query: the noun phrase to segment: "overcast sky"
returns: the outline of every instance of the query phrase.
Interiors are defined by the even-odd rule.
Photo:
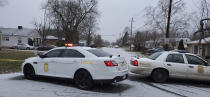
[[[100,14],[99,21],[99,25],[100,31],[99,29],[98,33],[101,34],[104,39],[111,41],[115,41],[119,36],[119,35],[123,30],[126,26],[130,26],[130,21],[133,16],[134,18],[134,30],[137,29],[141,29],[143,25],[144,21],[144,12],[145,14],[144,8],[147,6],[152,5],[156,5],[158,0],[98,0],[99,2],[99,6],[98,4]],[[15,28],[19,25],[21,25],[26,28],[33,28],[32,22],[34,19],[39,20],[41,20],[43,15],[43,11],[41,9],[41,5],[47,0],[8,0],[8,4],[4,7],[0,7],[0,25],[1,27],[10,28]],[[198,4],[199,0],[184,0],[187,4],[187,10],[190,12],[194,11],[199,6]]]

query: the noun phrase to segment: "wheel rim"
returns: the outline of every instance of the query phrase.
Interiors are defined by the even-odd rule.
[[[91,84],[91,80],[92,80],[90,76],[87,72],[83,71],[81,71],[77,72],[77,74],[75,76],[75,82],[79,88],[86,89],[90,87],[92,83]]]

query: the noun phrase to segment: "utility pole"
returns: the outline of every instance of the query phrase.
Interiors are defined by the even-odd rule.
[[[134,21],[132,17],[131,22],[131,36],[132,38],[133,27],[133,23]]]
[[[132,16],[131,23],[131,29],[130,42],[130,50],[131,52],[132,48],[131,46],[133,45],[133,24],[134,20]]]
[[[170,25],[171,17],[172,3],[174,1],[170,0],[169,6],[168,19],[167,23],[166,36],[167,41],[169,41]],[[168,43],[165,43],[165,47],[164,47],[167,52],[169,50],[169,46]]]

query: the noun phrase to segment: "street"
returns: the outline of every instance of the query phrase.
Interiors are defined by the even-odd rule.
[[[12,73],[10,74],[1,74],[0,77],[0,97],[55,97],[186,97],[184,96],[191,97],[207,97],[210,93],[210,86],[209,82],[197,81],[186,80],[176,79],[170,79],[168,82],[159,84],[160,83],[153,83],[149,78],[138,75],[132,74],[130,74],[130,76],[127,80],[111,85],[102,85],[104,86],[99,85],[95,86],[93,90],[88,91],[77,89],[71,81],[65,79],[51,78],[47,78],[41,77],[36,80],[27,80],[24,78],[22,73]],[[136,54],[141,57],[143,57],[144,56],[139,53],[131,52],[133,53],[131,53],[124,50],[120,48],[104,48],[102,49],[114,55],[119,55],[119,54],[126,59],[126,60],[128,64],[131,57],[131,56],[135,56]]]

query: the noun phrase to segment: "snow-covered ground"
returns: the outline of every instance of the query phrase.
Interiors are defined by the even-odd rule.
[[[168,82],[163,84],[159,84],[151,82],[150,80],[144,77],[137,75],[131,74],[129,79],[118,83],[113,85],[96,86],[93,90],[88,91],[77,89],[69,80],[50,78],[40,78],[34,81],[24,79],[23,75],[20,73],[15,73],[11,74],[4,74],[0,75],[0,97],[178,97],[182,96],[197,97],[209,97],[210,93],[210,86],[209,82],[188,81],[184,80],[172,80]],[[115,55],[119,55],[119,54],[124,57],[127,61],[128,64],[130,59],[130,58],[136,54],[141,57],[144,57],[139,53],[132,52],[132,53],[127,52],[122,49],[118,48],[119,49],[111,48],[102,48],[106,51],[111,53]]]

